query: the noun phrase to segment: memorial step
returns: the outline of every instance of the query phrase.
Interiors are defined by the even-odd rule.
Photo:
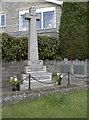
[[[37,72],[35,73],[41,72],[39,73],[44,72],[46,72],[46,66],[37,66],[39,65],[34,66],[30,65],[32,66],[24,66],[22,70],[22,73],[26,73],[31,74],[29,73],[34,73]]]
[[[52,73],[46,72],[48,73],[44,72],[46,73],[32,73],[30,74],[32,77],[36,79],[39,80],[45,81],[50,80],[51,82],[52,78]],[[27,82],[29,80],[28,75],[29,77],[29,74],[21,74],[21,80],[23,80],[27,78]],[[30,79],[33,80],[32,78]]]
[[[32,65],[43,65],[43,60],[30,61],[26,60],[25,60],[23,64],[27,66]]]
[[[31,89],[38,88],[46,87],[53,86],[53,84],[45,84],[37,82],[32,81],[30,84],[30,87]],[[29,88],[29,84],[23,84],[20,86],[20,90],[30,89]],[[51,81],[47,81],[46,83],[51,83]]]
[[[30,80],[31,88],[38,88],[42,87],[53,86],[52,81],[52,73],[47,73],[49,72],[45,73],[33,73],[29,75],[31,75]],[[28,78],[29,74],[22,74],[21,76],[22,80],[24,80],[22,85],[21,86],[21,90],[28,89],[29,85],[29,76]],[[25,79],[26,78],[28,79]]]

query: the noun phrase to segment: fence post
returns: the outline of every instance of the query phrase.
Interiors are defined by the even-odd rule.
[[[66,85],[70,85],[70,73],[68,71],[68,84]]]
[[[30,86],[30,73],[29,76],[29,89],[31,89]]]

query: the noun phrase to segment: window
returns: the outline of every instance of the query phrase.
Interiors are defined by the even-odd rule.
[[[49,8],[44,8],[36,9],[36,13],[40,13],[41,17],[40,23],[41,25],[41,27],[39,28],[43,29],[56,28],[56,12],[55,7],[47,7]]]
[[[54,28],[55,27],[54,18],[54,11],[50,11],[52,12],[44,12],[43,15],[43,28]]]
[[[28,30],[28,20],[24,19],[24,15],[21,15],[21,28],[25,29],[23,30]]]
[[[36,9],[36,13],[41,15],[41,17],[40,21],[37,21],[37,29],[43,29],[56,28],[56,16],[55,7],[50,7],[48,8],[44,8]],[[24,19],[24,14],[29,12],[29,10],[25,11],[20,11],[19,14],[19,29],[20,31],[24,31],[28,30],[28,20]]]
[[[28,11],[20,11],[19,14],[19,31],[24,31],[28,30],[28,20],[24,19],[24,14],[30,12]]]
[[[41,20],[37,21],[37,28],[40,29],[41,27]],[[41,17],[41,13],[36,13],[39,14]]]
[[[5,27],[6,25],[6,15],[5,14],[1,14],[0,17],[0,27]]]

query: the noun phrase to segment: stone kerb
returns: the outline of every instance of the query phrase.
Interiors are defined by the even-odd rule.
[[[27,90],[12,92],[7,93],[9,94],[2,94],[2,104],[3,106],[7,106],[13,104],[15,104],[21,102],[31,102],[39,98],[42,98],[47,95],[50,94],[59,92],[60,93],[66,93],[70,91],[77,90],[86,90],[89,88],[86,86],[70,86],[68,87],[59,87],[61,88],[57,87],[48,87],[37,89],[31,90]]]

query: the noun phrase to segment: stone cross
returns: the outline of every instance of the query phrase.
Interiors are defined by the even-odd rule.
[[[28,44],[28,60],[33,61],[37,61],[39,59],[38,56],[38,47],[37,34],[37,26],[36,28],[37,24],[36,26],[36,21],[40,20],[40,15],[37,15],[36,13],[36,9],[34,8],[30,8],[29,11],[30,12],[25,14],[25,19],[29,20],[29,31]]]

